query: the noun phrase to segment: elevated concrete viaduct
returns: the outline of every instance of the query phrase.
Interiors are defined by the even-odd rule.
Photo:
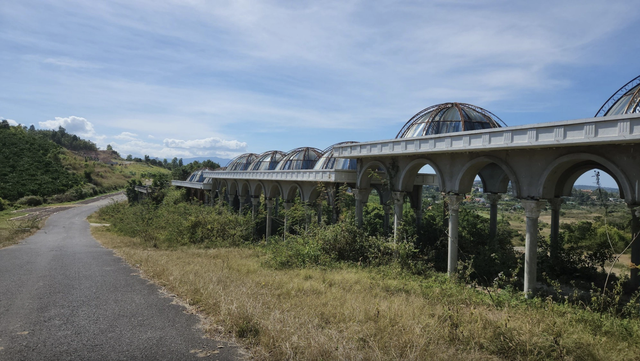
[[[615,180],[632,217],[632,236],[638,236],[640,230],[640,76],[619,90],[620,95],[607,101],[608,110],[599,110],[600,117],[513,127],[501,127],[499,118],[482,108],[460,103],[447,103],[426,108],[408,122],[395,139],[360,143],[352,142],[335,145],[326,151],[304,149],[304,158],[300,149],[291,152],[270,167],[255,161],[266,157],[251,154],[240,156],[224,169],[198,172],[199,181],[173,181],[174,185],[200,190],[211,190],[204,201],[213,202],[214,198],[222,199],[241,210],[243,204],[251,205],[255,216],[261,194],[265,199],[268,220],[272,214],[276,199],[282,198],[286,210],[297,195],[307,204],[312,204],[323,190],[327,192],[327,200],[331,203],[337,187],[345,184],[351,188],[356,202],[356,222],[363,223],[363,208],[373,188],[377,190],[387,215],[392,214],[395,235],[402,220],[402,210],[407,197],[417,215],[421,214],[422,185],[437,185],[448,201],[449,213],[448,258],[448,274],[455,273],[458,260],[458,210],[464,195],[470,192],[475,179],[479,176],[490,207],[490,233],[496,235],[497,203],[510,186],[514,197],[520,199],[526,218],[524,293],[535,289],[538,240],[538,220],[541,210],[548,204],[552,210],[551,225],[551,256],[557,254],[560,213],[563,196],[570,196],[575,181],[586,171],[596,169],[606,172]],[[640,239],[632,244],[631,263],[640,266]],[[631,268],[631,284],[640,287],[638,268]],[[430,166],[436,174],[418,173],[426,166]],[[271,234],[271,222],[267,221],[266,236]],[[303,159],[298,164],[291,159]]]

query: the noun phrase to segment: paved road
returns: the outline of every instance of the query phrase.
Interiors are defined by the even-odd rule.
[[[171,298],[162,296],[157,287],[135,275],[135,271],[109,250],[103,248],[91,237],[88,223],[84,218],[110,201],[104,200],[54,214],[48,220],[45,227],[19,244],[0,250],[0,360],[177,360],[190,359],[227,360],[234,359],[240,354],[238,349],[225,343],[203,338],[203,333],[197,329],[198,319],[193,315],[186,314],[183,307],[173,304]],[[208,351],[210,356],[201,358]]]

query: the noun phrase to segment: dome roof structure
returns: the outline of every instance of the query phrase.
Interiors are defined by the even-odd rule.
[[[408,138],[464,131],[498,128],[506,125],[501,119],[494,114],[482,108],[470,104],[462,103],[450,102],[431,106],[424,109],[415,115],[405,124],[395,138]]]
[[[252,171],[265,170],[274,170],[282,159],[287,155],[283,152],[274,150],[265,152],[259,155],[255,161],[249,166],[248,170]]]
[[[207,168],[203,168],[196,170],[191,173],[191,174],[187,179],[188,182],[191,182],[204,183],[206,179],[204,176],[203,172],[205,171],[209,171],[211,169]]]
[[[287,153],[287,155],[281,160],[276,169],[279,170],[294,170],[313,169],[315,164],[323,156],[322,151],[316,148],[308,147],[300,147],[302,148],[297,148]]]
[[[333,148],[337,145],[350,144],[359,143],[354,141],[347,141],[332,145],[323,151],[323,155],[314,166],[314,170],[330,170],[334,169],[339,170],[357,170],[357,163],[356,159],[335,158]]]
[[[253,162],[257,159],[258,155],[251,153],[245,153],[235,158],[228,163],[226,167],[226,171],[246,171]]]
[[[606,116],[637,113],[640,113],[640,75],[630,81],[613,94],[602,106],[598,111],[595,116]]]

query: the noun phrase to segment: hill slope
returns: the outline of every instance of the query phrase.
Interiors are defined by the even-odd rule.
[[[20,126],[11,126],[3,121],[0,125],[0,198],[14,202],[19,199],[26,196],[52,197],[54,201],[70,201],[125,187],[128,181],[135,178],[152,178],[159,175],[169,177],[170,170],[144,163],[124,162],[115,151],[98,151],[95,144],[66,133],[63,128],[57,131],[27,129]],[[74,151],[63,148],[60,144],[69,145]]]

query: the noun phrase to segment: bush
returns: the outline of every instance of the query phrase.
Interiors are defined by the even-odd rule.
[[[0,211],[3,211],[9,208],[10,206],[10,202],[7,201],[0,198]]]
[[[21,198],[16,201],[16,204],[22,206],[28,206],[32,207],[42,205],[44,202],[43,198],[39,196],[26,196]]]
[[[165,202],[159,206],[147,200],[130,204],[124,203],[115,203],[102,208],[99,212],[99,216],[112,224],[112,228],[118,233],[130,237],[136,237],[148,245],[161,248],[169,248],[178,246],[195,245],[202,247],[223,247],[240,246],[250,241],[252,225],[251,220],[230,212],[224,207],[209,207],[194,203],[176,203],[179,198],[183,196],[183,191],[170,190]]]
[[[269,255],[266,263],[277,269],[292,268],[299,268],[311,266],[330,266],[336,263],[349,263],[363,265],[384,265],[397,262],[406,268],[414,269],[414,263],[417,252],[412,242],[401,242],[395,243],[390,239],[379,236],[371,236],[354,225],[352,221],[347,221],[321,227],[313,226],[306,232],[299,229],[297,234],[289,235],[283,240],[278,237],[272,237],[265,247]]]

